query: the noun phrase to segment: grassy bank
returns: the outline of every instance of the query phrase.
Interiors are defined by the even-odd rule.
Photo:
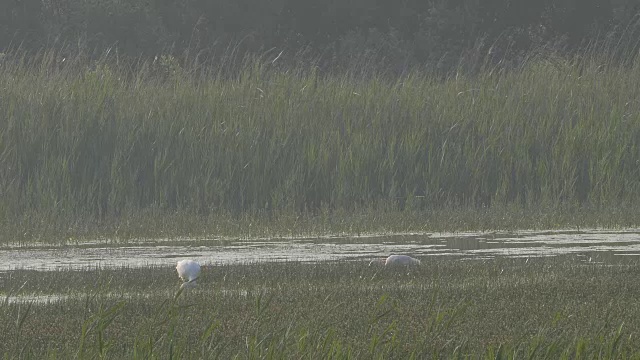
[[[51,228],[67,236],[83,234],[83,228],[134,229],[146,226],[152,235],[154,221],[130,223],[132,217],[152,214],[156,223],[184,214],[193,223],[207,219],[265,219],[322,218],[323,214],[398,213],[427,218],[432,214],[465,212],[478,219],[487,207],[534,214],[544,209],[557,213],[574,208],[568,217],[581,217],[580,208],[606,215],[613,209],[629,209],[640,200],[640,88],[640,63],[617,67],[598,57],[574,61],[533,57],[519,70],[498,73],[487,69],[473,77],[458,75],[442,80],[417,72],[395,80],[372,74],[362,79],[345,73],[319,76],[312,68],[280,68],[274,61],[248,60],[238,73],[184,66],[170,56],[133,67],[111,55],[91,64],[79,58],[64,58],[51,52],[25,60],[9,53],[0,62],[0,214],[7,237],[16,235],[17,224],[30,224],[21,233],[25,238],[46,237],[46,231],[28,235],[32,229]],[[429,221],[417,220],[409,228],[431,227]],[[629,218],[609,225],[618,226],[638,221]],[[504,222],[497,222],[486,227],[499,228]],[[599,226],[599,215],[590,226]],[[369,224],[375,227],[375,215]]]
[[[17,302],[9,296],[0,308],[0,353],[36,358],[57,357],[107,357],[165,358],[171,355],[181,358],[281,357],[310,358],[428,358],[470,356],[476,358],[637,358],[640,354],[637,338],[640,292],[637,263],[600,264],[584,263],[573,256],[549,259],[469,261],[455,261],[430,258],[415,269],[385,269],[368,267],[365,261],[321,264],[265,264],[206,267],[198,289],[173,298],[179,284],[174,268],[163,268],[50,272],[16,271],[1,279],[3,295],[63,295],[62,300],[42,303],[37,301]]]
[[[42,214],[31,214],[20,219],[5,219],[0,228],[0,246],[11,246],[73,245],[87,241],[114,244],[124,244],[134,242],[180,239],[186,237],[193,239],[251,239],[305,237],[320,237],[328,235],[349,235],[456,232],[463,231],[501,231],[567,229],[605,229],[638,228],[640,209],[634,206],[622,206],[594,208],[582,207],[534,207],[527,209],[513,205],[485,208],[465,208],[430,210],[403,210],[379,208],[327,211],[316,214],[306,213],[247,214],[239,217],[228,214],[197,215],[185,212],[168,213],[149,210],[126,214],[121,217],[102,220],[84,216],[66,217],[54,213]]]

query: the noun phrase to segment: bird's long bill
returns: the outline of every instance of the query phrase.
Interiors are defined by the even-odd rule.
[[[185,284],[194,282],[200,278],[198,277],[195,278],[188,281],[184,282]]]

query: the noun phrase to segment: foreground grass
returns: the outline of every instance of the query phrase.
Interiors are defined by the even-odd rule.
[[[267,218],[279,218],[277,234],[297,229],[289,224],[291,219],[319,217],[304,231],[312,232],[326,225],[329,213],[336,224],[342,216],[356,213],[344,223],[357,224],[359,213],[387,212],[425,218],[408,224],[411,229],[433,228],[429,213],[442,212],[434,217],[455,219],[457,209],[467,210],[466,220],[449,220],[450,229],[463,229],[473,223],[482,228],[490,217],[480,216],[488,206],[500,212],[559,213],[567,209],[600,209],[600,214],[638,204],[640,147],[640,62],[617,66],[600,57],[576,60],[533,58],[520,69],[504,72],[488,69],[472,77],[459,74],[443,80],[418,72],[393,80],[375,74],[361,79],[347,73],[318,75],[312,68],[285,69],[265,59],[248,60],[238,73],[187,66],[168,56],[132,67],[111,56],[95,63],[46,51],[42,56],[26,59],[10,53],[0,62],[0,231],[5,238],[46,239],[49,227],[64,237],[80,236],[94,227],[127,234],[145,229],[154,237],[157,226],[176,214],[184,217],[172,225],[202,223],[231,219],[243,225]],[[493,216],[493,229],[509,223]],[[181,226],[185,235],[198,227]],[[578,210],[562,216],[583,217]],[[368,225],[376,224],[375,215],[369,217]],[[331,225],[338,231],[350,225]],[[600,226],[596,215],[590,226]]]
[[[175,295],[179,282],[173,268],[160,268],[54,272],[15,271],[1,277],[3,294],[56,294],[69,296],[50,303],[5,301],[0,308],[0,350],[7,357],[69,357],[200,358],[258,358],[430,358],[447,357],[498,358],[639,358],[640,354],[638,343],[640,283],[636,282],[640,269],[636,261],[613,264],[583,263],[573,256],[549,259],[469,261],[424,259],[422,267],[393,269],[371,268],[364,262],[349,262],[314,264],[287,263],[207,267],[199,287],[193,291]]]

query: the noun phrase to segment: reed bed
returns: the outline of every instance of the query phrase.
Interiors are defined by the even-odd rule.
[[[367,266],[367,262],[253,264],[206,267],[197,289],[177,294],[180,282],[173,268],[157,267],[138,269],[44,272],[14,270],[9,277],[1,278],[4,302],[0,308],[0,355],[27,358],[79,357],[130,358],[413,358],[638,358],[639,294],[637,262],[626,260],[613,264],[589,263],[572,256],[543,259],[499,259],[479,261],[453,261],[434,258],[424,259],[421,267],[386,269]],[[34,294],[67,296],[47,302],[21,297]]]
[[[158,223],[177,214],[185,215],[175,225],[187,219],[296,219],[335,214],[332,221],[339,221],[344,214],[416,213],[418,218],[428,213],[467,210],[474,218],[494,207],[498,213],[553,211],[557,213],[584,208],[604,214],[616,209],[635,209],[640,191],[640,61],[619,65],[597,56],[573,60],[533,57],[520,68],[508,71],[487,68],[475,75],[458,74],[442,79],[417,71],[393,80],[381,74],[317,73],[313,67],[284,68],[260,58],[246,60],[237,72],[186,65],[165,55],[152,62],[124,63],[111,54],[97,61],[63,57],[53,51],[29,58],[7,53],[0,61],[0,211],[5,237],[45,238],[54,230],[72,237],[93,226],[136,233],[136,225],[157,236],[152,223],[131,225],[128,219],[142,214]],[[611,225],[638,224],[634,217]],[[418,221],[408,227],[429,227]],[[369,216],[368,224],[375,224],[375,216]],[[597,215],[591,225],[599,226]]]

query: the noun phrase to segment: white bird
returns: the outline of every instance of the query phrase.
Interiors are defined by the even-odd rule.
[[[200,264],[195,261],[191,260],[182,260],[177,263],[176,269],[180,278],[183,280],[183,285],[182,283],[181,288],[192,288],[196,286],[196,281],[200,275],[201,269]]]
[[[372,260],[369,264],[370,266],[376,264],[388,266],[399,265],[417,265],[422,264],[420,260],[407,255],[391,255],[386,258],[381,258]]]

